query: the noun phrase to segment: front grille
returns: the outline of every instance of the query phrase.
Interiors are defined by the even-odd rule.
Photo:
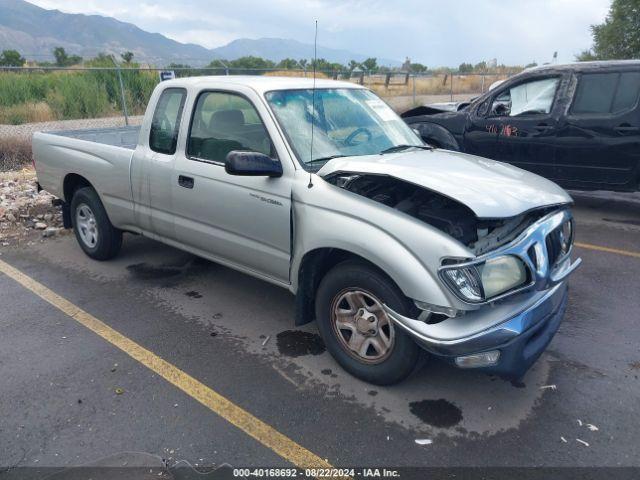
[[[573,229],[572,225],[569,221],[550,232],[547,236],[545,241],[548,254],[549,265],[552,267],[555,266],[558,260],[566,255],[568,252],[573,240]]]

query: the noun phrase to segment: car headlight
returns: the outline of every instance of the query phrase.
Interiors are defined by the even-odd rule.
[[[489,260],[479,267],[481,271],[481,280],[485,294],[485,298],[489,299],[526,283],[527,275],[523,262],[513,256],[503,256]]]
[[[471,303],[478,303],[488,300],[522,285],[527,281],[527,272],[523,262],[514,256],[507,255],[487,260],[486,262],[474,265],[461,267],[449,267],[442,271],[442,276],[448,286],[461,298]]]

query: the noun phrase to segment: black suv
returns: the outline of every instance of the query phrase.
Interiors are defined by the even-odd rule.
[[[510,78],[471,102],[458,105],[457,111],[443,112],[429,106],[417,107],[401,115],[411,127],[417,130],[426,142],[438,147],[459,151],[507,162],[550,179],[567,188],[587,190],[602,189],[621,191],[637,191],[640,185],[640,61],[606,61],[544,66],[530,69]]]

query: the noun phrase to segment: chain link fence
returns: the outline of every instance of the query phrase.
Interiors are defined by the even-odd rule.
[[[218,68],[129,68],[123,65],[116,67],[0,67],[0,169],[14,168],[30,160],[30,140],[34,131],[45,130],[100,128],[140,123],[152,91],[161,80],[161,72],[172,70],[177,78],[208,75],[251,75],[312,77],[312,69],[303,70]],[[486,91],[492,83],[506,78],[516,72],[498,73],[429,73],[417,74],[402,72],[373,73],[356,69],[352,71],[316,71],[316,77],[347,81],[366,86],[383,98],[398,112],[423,104],[465,100],[479,95]]]

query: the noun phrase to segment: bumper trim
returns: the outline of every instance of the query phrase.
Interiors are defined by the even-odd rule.
[[[493,350],[513,341],[528,331],[543,323],[559,311],[566,302],[567,293],[568,289],[566,283],[559,283],[553,287],[543,296],[530,306],[517,314],[488,328],[460,338],[452,339],[440,339],[429,335],[429,325],[421,321],[406,317],[384,305],[385,311],[394,322],[411,336],[426,350],[436,355],[448,357],[462,356],[477,353],[488,350]]]

